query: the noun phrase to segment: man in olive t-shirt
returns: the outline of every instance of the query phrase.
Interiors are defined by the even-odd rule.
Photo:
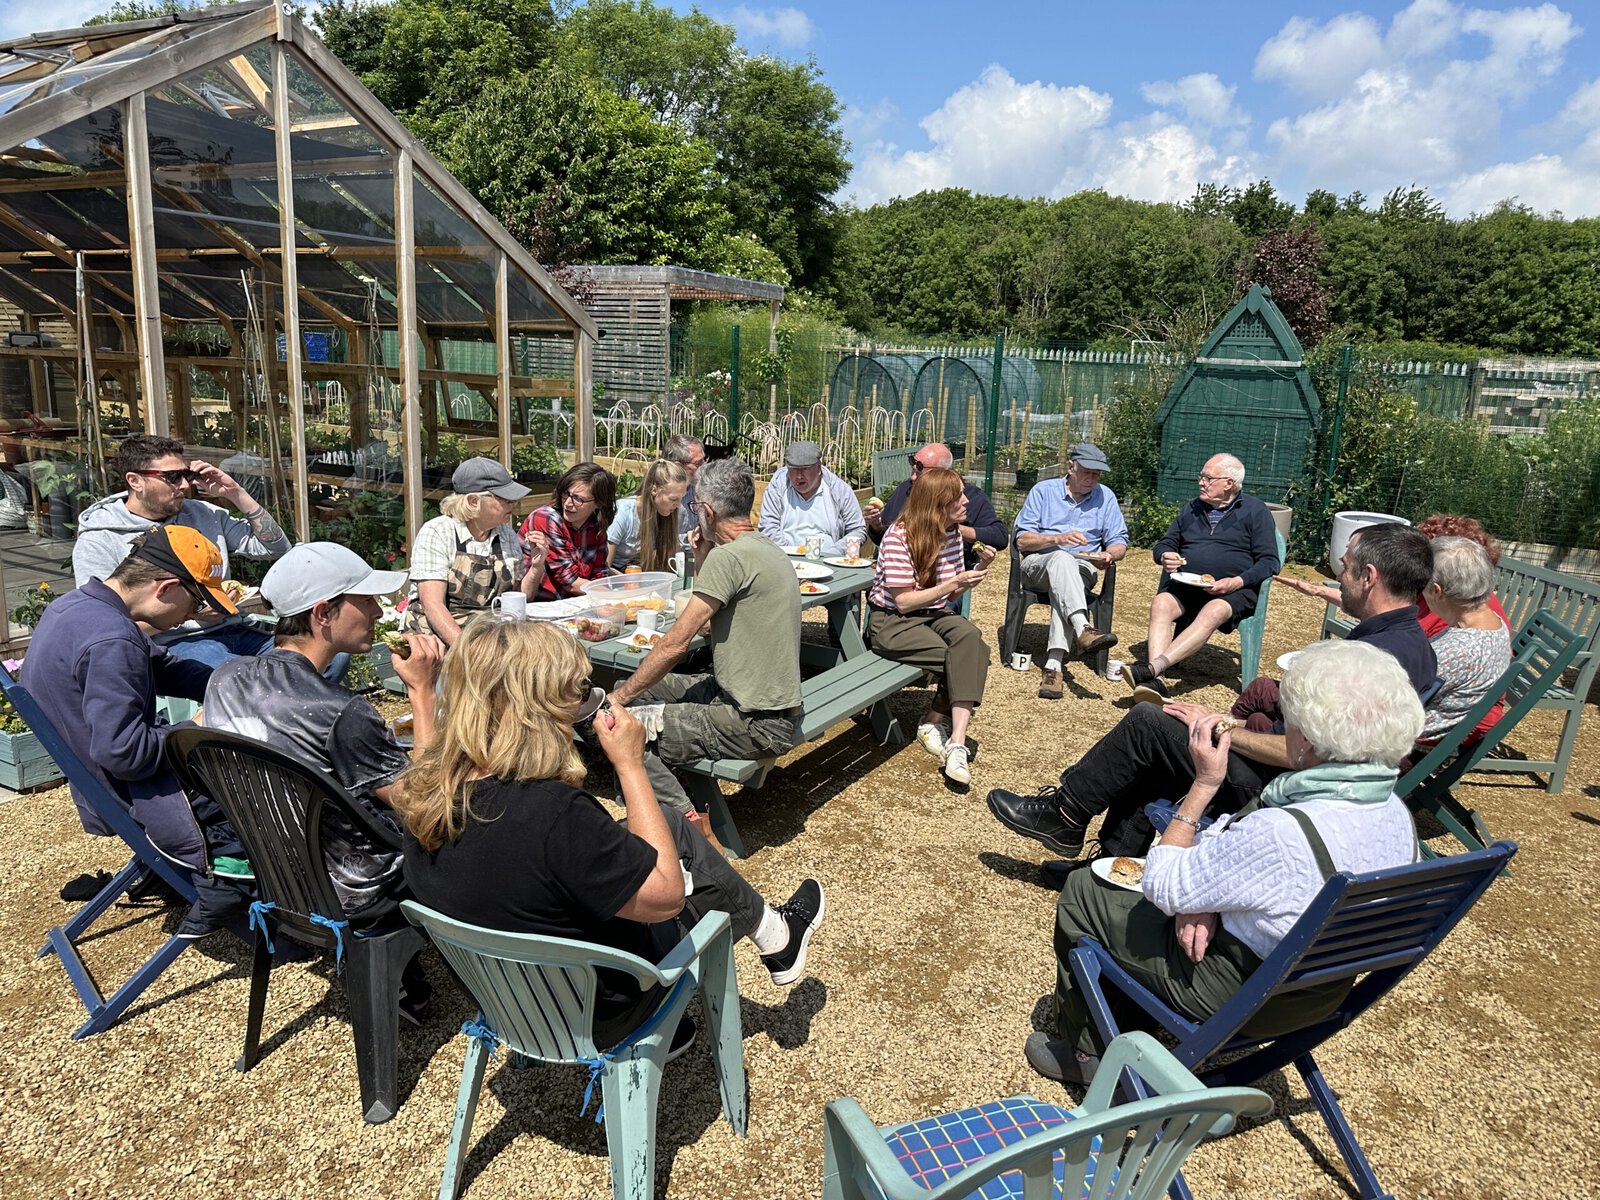
[[[688,795],[668,767],[701,759],[755,758],[781,755],[794,745],[801,700],[799,660],[801,603],[795,573],[784,552],[751,527],[754,486],[749,470],[737,460],[719,460],[700,469],[695,498],[699,525],[688,537],[696,562],[694,594],[686,609],[630,678],[622,682],[611,695],[613,705],[661,705],[658,715],[639,710],[648,727],[660,729],[644,760],[657,799],[684,814],[693,810]],[[708,621],[713,655],[713,673],[694,675],[670,673]]]

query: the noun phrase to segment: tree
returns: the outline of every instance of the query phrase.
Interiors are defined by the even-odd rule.
[[[1249,185],[1226,205],[1228,215],[1248,238],[1256,239],[1271,230],[1287,228],[1296,214],[1294,207],[1278,198],[1270,181],[1261,180]]]
[[[776,253],[799,285],[814,286],[832,269],[838,239],[837,210],[832,198],[850,173],[837,99],[812,61],[800,65],[746,54],[735,45],[735,30],[694,10],[683,16],[645,0],[594,0],[566,16],[559,33],[561,60],[605,83],[616,95],[639,102],[659,119],[712,146],[734,223]]]
[[[453,123],[440,149],[445,163],[543,262],[669,262],[701,269],[718,269],[733,222],[720,199],[712,152],[705,145],[656,120],[638,103],[620,97],[593,81],[558,67],[490,83]]]
[[[1323,270],[1323,243],[1315,225],[1303,225],[1298,228],[1271,230],[1256,240],[1248,276],[1240,279],[1241,294],[1252,280],[1271,290],[1272,298],[1304,347],[1316,346],[1329,330],[1329,296],[1321,277]]]

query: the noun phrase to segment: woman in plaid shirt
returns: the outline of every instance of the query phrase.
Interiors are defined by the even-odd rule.
[[[524,542],[529,542],[531,533],[541,533],[548,544],[545,560],[546,571],[535,600],[548,601],[579,594],[586,582],[607,576],[607,529],[615,515],[615,479],[608,471],[592,462],[578,462],[558,479],[552,503],[533,512],[520,527]],[[531,556],[525,557],[525,566],[531,568]]]
[[[922,471],[899,517],[883,535],[869,597],[868,635],[874,652],[885,658],[928,669],[940,676],[940,687],[917,734],[918,743],[942,761],[945,777],[960,785],[970,784],[966,732],[972,711],[981,701],[991,654],[978,628],[956,611],[961,595],[983,580],[996,551],[980,544],[977,570],[965,570],[960,526],[966,519],[967,501],[959,474],[949,469],[937,468]]]

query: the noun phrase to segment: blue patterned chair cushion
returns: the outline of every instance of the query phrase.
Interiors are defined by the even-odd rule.
[[[884,1139],[910,1177],[926,1190],[934,1188],[995,1151],[1074,1118],[1069,1110],[1025,1094],[884,1130]],[[1011,1171],[993,1180],[971,1195],[970,1200],[1005,1200],[1022,1196],[1023,1185],[1021,1171]],[[1064,1167],[1059,1152],[1054,1156],[1055,1196],[1060,1199]],[[1097,1138],[1091,1151],[1091,1167],[1099,1148]]]

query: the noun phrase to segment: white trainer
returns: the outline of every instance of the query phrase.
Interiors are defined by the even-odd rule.
[[[943,758],[943,774],[952,782],[963,785],[970,784],[971,779],[968,761],[968,749],[963,743],[947,745]]]
[[[937,723],[925,723],[918,726],[916,735],[918,743],[932,756],[942,760],[946,752],[949,730],[947,726]]]

